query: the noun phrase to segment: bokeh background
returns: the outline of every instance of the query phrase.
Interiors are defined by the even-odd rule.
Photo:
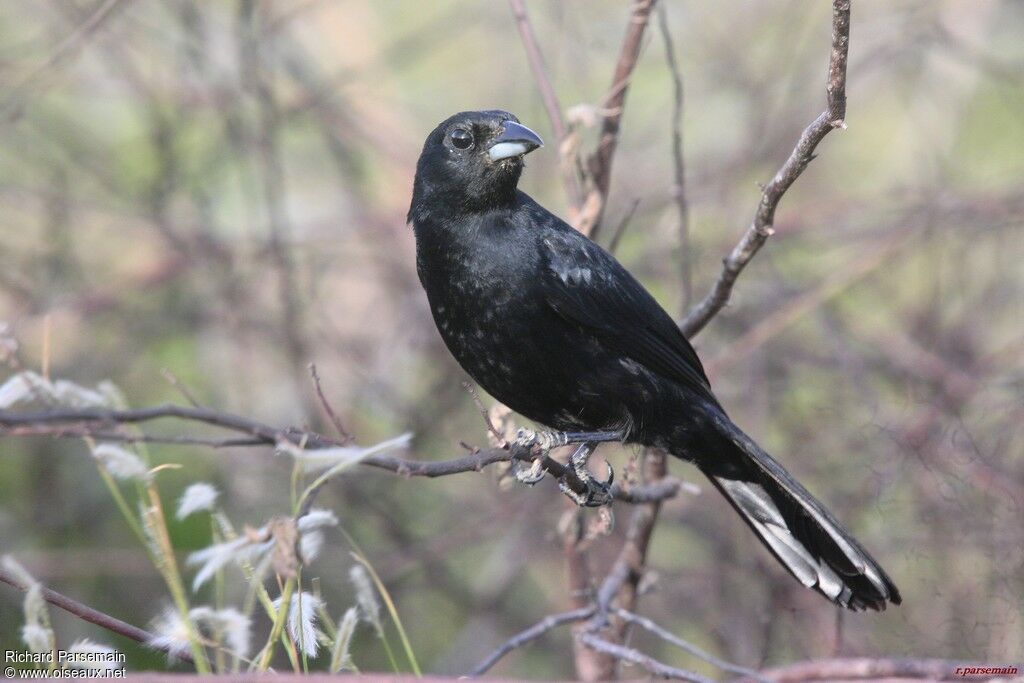
[[[99,0],[5,0],[0,6],[0,314],[25,366],[39,369],[49,327],[48,373],[90,386],[109,378],[136,407],[183,399],[160,372],[168,368],[207,405],[267,421],[326,429],[306,367],[315,360],[328,396],[362,444],[413,431],[411,458],[441,460],[487,442],[480,418],[434,328],[416,278],[412,232],[405,222],[414,165],[425,136],[439,120],[462,109],[504,108],[550,140],[552,133],[507,4],[499,2],[135,0],[117,3],[95,23]],[[832,133],[778,210],[775,235],[742,276],[730,306],[694,340],[725,407],[850,526],[897,580],[906,603],[881,615],[841,615],[783,573],[715,493],[685,494],[667,504],[651,550],[651,588],[639,611],[717,655],[753,667],[839,653],[1019,661],[1024,655],[1024,88],[1024,5],[1014,0],[856,0],[853,10],[846,131]],[[505,637],[568,604],[558,529],[566,505],[550,480],[532,489],[500,486],[493,471],[425,481],[358,469],[321,496],[362,546],[390,588],[425,669],[462,674]],[[823,104],[831,7],[816,0],[671,0],[664,5],[685,86],[684,139],[693,291],[702,296],[754,213],[759,192]],[[169,602],[162,583],[124,524],[81,442],[7,438],[0,441],[0,542],[46,584],[142,626]],[[674,315],[686,309],[671,147],[672,81],[660,32],[651,26],[629,92],[602,241],[636,207],[616,253]],[[554,86],[566,108],[603,102],[628,16],[628,3],[616,0],[532,0],[528,5]],[[226,450],[154,446],[154,460],[184,465],[158,479],[168,501],[194,480],[214,482],[234,522],[256,526],[287,509],[290,463],[268,449]],[[502,662],[496,673],[537,677],[572,676],[569,633],[562,629]],[[352,602],[347,546],[336,533],[313,569],[335,616]],[[568,206],[554,144],[532,155],[521,186],[559,214]],[[61,641],[87,635],[127,651],[130,669],[164,666],[162,658],[53,611]],[[0,589],[0,644],[18,643],[20,595]],[[388,668],[376,637],[366,628],[356,637],[354,660],[364,671]],[[173,523],[172,536],[182,554],[210,543],[205,522]],[[638,634],[633,643],[673,664],[711,670]],[[617,533],[593,541],[590,560],[599,571],[617,548]],[[205,433],[194,426],[164,422],[156,432]],[[611,448],[606,456],[622,470],[632,453]],[[693,469],[674,462],[672,472],[703,486]],[[597,136],[583,122],[579,132],[585,150]]]

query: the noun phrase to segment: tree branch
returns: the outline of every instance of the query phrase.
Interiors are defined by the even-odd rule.
[[[595,607],[591,606],[548,616],[532,626],[518,633],[506,641],[489,655],[469,673],[467,677],[476,677],[484,674],[496,664],[500,659],[513,650],[528,644],[560,625],[588,619],[594,612]]]
[[[587,170],[592,184],[584,203],[578,229],[592,238],[596,237],[603,216],[611,181],[612,163],[617,146],[627,92],[639,55],[643,37],[656,0],[634,0],[629,23],[616,65],[610,90],[603,105],[600,136],[597,148],[587,161]]]
[[[531,23],[523,0],[508,0],[531,68],[538,86],[545,109],[555,135],[559,143],[559,151],[568,134],[562,115],[562,109],[555,91],[549,78],[541,50]],[[578,211],[582,203],[582,193],[578,179],[571,165],[563,159],[561,164],[564,184],[569,197],[572,213]]]
[[[790,156],[763,190],[754,219],[744,235],[723,262],[722,270],[712,289],[688,314],[679,327],[688,338],[696,335],[728,302],[733,288],[741,272],[774,232],[773,226],[775,211],[782,197],[813,159],[816,147],[831,130],[845,127],[846,97],[845,91],[850,27],[850,0],[833,0],[833,35],[826,87],[827,108],[804,130]]]
[[[761,683],[773,683],[758,672],[720,659],[675,635],[649,619],[623,609],[618,609],[614,611],[618,617],[628,623],[636,625],[646,630],[659,638],[724,671],[747,677]]]
[[[94,408],[70,409],[62,408],[39,412],[22,413],[0,410],[0,436],[46,436],[68,438],[92,437],[97,439],[126,442],[141,441],[199,445],[215,447],[240,446],[274,446],[283,439],[312,450],[343,446],[347,444],[312,431],[275,427],[240,416],[214,410],[169,404],[150,408],[121,410]],[[492,464],[511,461],[532,462],[537,456],[529,449],[511,446],[507,449],[493,448],[479,450],[462,457],[438,461],[414,461],[385,455],[371,456],[360,461],[361,465],[389,471],[400,475],[433,478],[468,472],[478,472]],[[115,429],[120,425],[141,423],[166,418],[172,418],[208,424],[246,435],[251,438],[239,439],[211,439],[200,437],[157,436],[121,433]],[[671,479],[649,486],[627,487],[620,483],[613,486],[612,493],[617,501],[635,504],[659,501],[676,496],[682,483],[678,480]],[[547,456],[543,456],[542,467],[552,476],[584,490],[581,482],[571,475],[571,469]]]
[[[584,632],[579,635],[579,641],[587,647],[597,652],[608,655],[616,659],[634,664],[643,668],[655,676],[662,678],[687,681],[694,683],[715,683],[711,680],[693,672],[667,665],[635,649],[615,644],[603,639],[593,632]]]
[[[71,598],[44,586],[40,586],[41,595],[47,602],[76,616],[87,622],[94,624],[121,636],[155,649],[161,649],[151,645],[156,636],[149,632],[92,608]],[[25,585],[6,569],[0,567],[0,581],[26,592],[30,586]],[[176,652],[175,657],[188,662],[192,662],[192,656],[186,652]],[[160,651],[167,652],[166,648]]]
[[[692,255],[689,234],[689,209],[686,194],[682,122],[684,99],[683,82],[675,52],[675,48],[669,26],[666,6],[663,4],[658,7],[658,22],[664,45],[666,60],[673,83],[672,148],[674,176],[673,197],[677,209],[680,258],[680,271],[683,294],[683,311],[691,305],[693,296],[692,277]]]

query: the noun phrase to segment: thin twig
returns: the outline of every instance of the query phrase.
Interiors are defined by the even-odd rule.
[[[617,226],[609,243],[608,248],[609,253],[615,254],[622,238],[631,222],[640,204],[640,199],[635,199]]]
[[[654,675],[663,678],[687,681],[694,683],[713,683],[712,680],[690,671],[670,666],[651,657],[635,649],[611,643],[592,632],[584,632],[579,635],[580,642],[587,647],[597,652],[608,655],[616,659],[634,664],[643,668]]]
[[[682,123],[684,100],[684,91],[683,82],[668,21],[667,7],[663,4],[658,7],[658,23],[664,45],[666,60],[673,83],[672,144],[674,177],[673,196],[678,214],[679,254],[679,262],[683,293],[683,310],[688,309],[692,302],[693,295],[692,278],[692,257],[689,232],[690,228],[689,209],[686,194]]]
[[[321,405],[331,421],[338,434],[345,443],[352,443],[355,439],[345,428],[342,422],[325,396],[322,389],[321,382],[315,363],[310,363],[308,367],[314,384],[316,393]]]
[[[25,104],[25,96],[34,83],[76,49],[101,26],[104,21],[121,5],[125,4],[125,0],[106,0],[87,18],[56,46],[47,58],[31,71],[9,90],[9,94],[0,105],[0,113],[17,115]]]
[[[746,676],[761,683],[773,683],[756,671],[720,659],[675,635],[649,619],[623,609],[618,609],[614,612],[619,618],[629,623],[639,626],[665,641],[714,666],[724,671],[739,675]]]
[[[761,320],[749,330],[731,343],[704,366],[710,377],[725,367],[731,367],[801,318],[866,277],[886,263],[917,235],[915,231],[885,241],[878,249],[863,254],[856,258],[846,267],[832,273],[819,285],[796,297],[779,310]]]
[[[510,652],[526,645],[542,636],[560,625],[581,621],[590,617],[594,611],[594,607],[591,606],[548,616],[532,626],[514,635],[497,648],[476,666],[467,676],[476,677],[484,674],[490,669],[503,657]]]
[[[610,90],[604,102],[599,142],[595,151],[588,159],[586,168],[592,184],[584,204],[585,215],[580,216],[579,230],[593,239],[598,233],[606,204],[611,180],[612,163],[619,139],[620,128],[628,87],[638,60],[644,34],[649,23],[650,14],[657,0],[634,0],[626,33],[616,65]]]
[[[168,648],[162,648],[152,645],[157,636],[140,628],[92,608],[71,598],[44,586],[40,586],[40,591],[43,597],[47,602],[76,616],[87,622],[94,624],[114,633],[147,646],[169,653]],[[20,581],[6,569],[0,567],[0,581],[23,591],[29,588]],[[187,662],[193,662],[191,655],[186,652],[174,652],[176,657]]]
[[[811,162],[817,145],[835,128],[845,128],[846,98],[845,92],[850,26],[850,0],[833,0],[832,44],[826,88],[827,105],[824,111],[804,130],[790,156],[763,190],[753,221],[743,236],[723,262],[722,270],[711,290],[686,316],[680,327],[687,337],[694,336],[727,304],[734,286],[741,272],[774,232],[773,225],[776,208],[785,193]]]
[[[523,0],[508,0],[535,80],[538,86],[545,109],[560,149],[568,134],[562,115],[562,109],[549,77],[541,50]],[[578,178],[573,170],[573,165],[562,160],[563,179],[573,212],[577,211],[582,203],[582,192]]]
[[[507,444],[505,437],[494,425],[492,421],[488,410],[480,398],[478,393],[473,385],[469,381],[464,381],[461,386],[470,394],[475,405],[488,431],[494,438],[496,444]]]
[[[185,384],[168,368],[162,368],[160,372],[167,382],[179,392],[193,407],[202,408],[203,406]]]
[[[242,84],[255,100],[258,119],[254,132],[257,144],[258,173],[267,219],[267,246],[277,280],[277,290],[281,311],[280,327],[284,337],[285,352],[291,367],[297,395],[306,396],[298,376],[309,357],[309,342],[305,333],[305,311],[299,290],[298,271],[291,246],[293,227],[286,200],[286,168],[281,146],[282,115],[271,78],[276,67],[271,60],[273,48],[270,37],[261,33],[257,18],[267,8],[260,3],[247,1],[240,3],[237,27],[239,39],[238,57]]]

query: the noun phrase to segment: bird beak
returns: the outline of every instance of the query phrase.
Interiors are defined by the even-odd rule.
[[[488,150],[488,155],[493,162],[516,156],[521,156],[543,146],[543,141],[535,132],[524,126],[512,121],[505,121],[501,132],[493,141]]]

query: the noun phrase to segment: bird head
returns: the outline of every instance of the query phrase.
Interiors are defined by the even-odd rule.
[[[437,126],[427,138],[418,162],[409,220],[413,221],[418,211],[442,206],[449,211],[477,211],[498,207],[514,198],[517,184],[524,165],[523,156],[542,146],[543,142],[535,132],[520,124],[515,116],[504,110],[462,112],[454,115]]]

